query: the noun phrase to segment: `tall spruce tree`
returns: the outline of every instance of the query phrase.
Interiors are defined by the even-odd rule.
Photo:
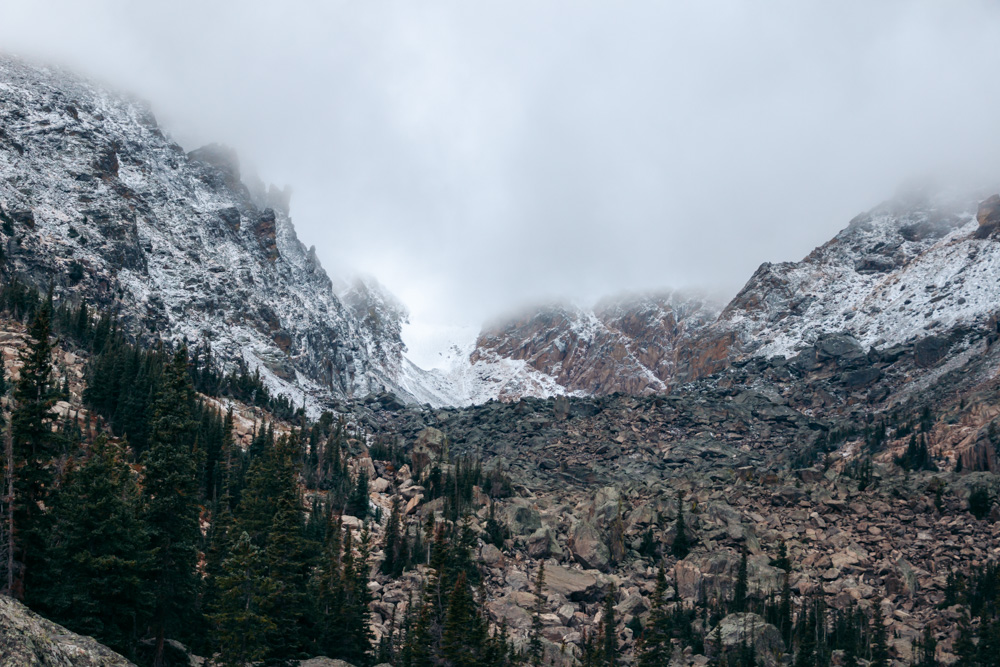
[[[214,634],[221,663],[227,667],[241,667],[264,659],[270,654],[266,638],[275,632],[276,624],[264,611],[271,606],[271,600],[276,588],[275,583],[268,575],[264,556],[259,548],[253,544],[248,534],[243,532],[232,548],[230,555],[222,564],[222,572],[216,582],[219,592],[215,608],[209,617],[214,626]]]
[[[155,639],[153,658],[154,667],[161,667],[164,663],[164,646],[167,633],[182,631],[190,622],[196,599],[200,579],[196,571],[200,538],[198,454],[193,442],[193,390],[187,368],[187,349],[181,347],[164,371],[163,381],[155,402],[150,444],[142,459],[145,469],[143,488],[146,506],[146,518],[152,550],[151,575],[152,590],[155,600],[151,624]]]
[[[543,593],[545,578],[544,561],[539,564],[539,568],[536,576],[534,593],[535,597],[535,605],[533,610],[531,631],[528,649],[528,656],[529,664],[533,667],[541,667],[544,655],[541,634],[543,627],[541,616],[543,612],[545,599]]]
[[[132,656],[153,602],[146,581],[149,559],[148,540],[141,514],[139,488],[123,446],[110,442],[103,434],[91,445],[88,458],[78,467],[69,470],[51,505],[51,528],[46,541],[46,560],[40,573],[38,590],[29,597],[47,616],[76,632],[92,636],[125,655]]]
[[[13,530],[15,556],[19,558],[22,567],[17,568],[13,593],[23,598],[27,578],[32,576],[32,568],[40,561],[46,532],[45,517],[39,509],[39,502],[44,500],[52,482],[52,460],[59,452],[57,437],[53,432],[51,408],[58,399],[58,391],[52,380],[52,356],[50,311],[49,307],[42,307],[37,312],[29,329],[29,343],[22,352],[20,376],[13,392],[14,406],[11,416],[11,428],[15,490],[13,502],[14,513]]]
[[[604,599],[602,620],[601,622],[603,629],[603,654],[604,664],[608,667],[614,667],[617,663],[618,646],[614,605],[615,589],[613,585]]]
[[[651,610],[646,626],[638,643],[638,667],[666,667],[669,663],[672,654],[671,631],[669,614],[666,605],[666,580],[664,567],[661,562],[657,574],[656,584],[651,601]]]
[[[732,613],[741,613],[747,611],[748,579],[748,570],[747,553],[744,549],[741,554],[741,558],[734,590],[734,594],[732,608]]]
[[[872,638],[870,667],[888,667],[889,663],[888,640],[881,607],[881,598],[874,599],[872,614],[872,623],[871,633]]]
[[[684,519],[683,502],[680,492],[677,493],[677,517],[675,523],[675,535],[671,550],[673,555],[679,560],[685,558],[690,551],[690,541]]]

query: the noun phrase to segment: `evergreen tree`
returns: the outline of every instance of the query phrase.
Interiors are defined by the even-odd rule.
[[[145,581],[149,555],[145,527],[142,522],[137,481],[125,457],[125,450],[102,435],[91,446],[89,456],[78,468],[70,469],[54,498],[51,509],[51,528],[46,541],[46,560],[39,577],[40,586],[30,599],[51,619],[79,633],[92,636],[125,655],[134,655],[135,648],[152,603]]]
[[[915,652],[918,659],[917,667],[937,667],[938,663],[936,657],[936,652],[937,642],[932,633],[930,626],[925,626],[923,634],[919,644],[919,650]]]
[[[294,656],[305,643],[308,620],[305,613],[308,603],[308,574],[311,564],[303,534],[304,530],[302,506],[292,457],[297,447],[297,440],[294,434],[280,438],[271,458],[273,463],[269,468],[279,486],[279,493],[274,500],[275,510],[266,536],[264,554],[269,578],[274,582],[276,589],[264,609],[269,619],[274,622],[275,628],[268,636],[269,654],[280,659],[288,659]],[[366,577],[362,585],[367,586],[367,573],[361,572]]]
[[[683,502],[679,491],[677,497],[677,517],[675,523],[675,535],[672,547],[672,554],[679,560],[687,556],[690,551],[690,540],[687,534],[683,511]]]
[[[738,571],[737,580],[735,584],[732,608],[732,612],[737,613],[747,612],[748,577],[747,564],[747,553],[743,549]]]
[[[638,667],[666,667],[669,663],[672,651],[670,621],[666,606],[666,581],[664,568],[662,562],[657,573],[656,585],[651,602],[651,609],[648,621],[637,647],[638,657]]]
[[[464,572],[460,572],[448,600],[446,616],[441,641],[441,656],[453,667],[476,667],[480,646],[476,645],[470,632],[475,623],[474,601]]]
[[[617,641],[616,623],[614,605],[615,590],[613,585],[605,598],[602,618],[603,636],[603,652],[604,664],[608,667],[616,667],[618,650]]]
[[[155,404],[150,447],[143,457],[145,472],[143,492],[146,506],[146,518],[152,550],[151,579],[155,601],[151,623],[155,639],[153,667],[163,667],[164,641],[168,632],[179,631],[190,625],[199,583],[196,567],[200,538],[198,493],[199,487],[197,453],[191,440],[194,425],[192,420],[193,390],[187,370],[187,350],[181,347],[165,371],[162,385]]]
[[[399,576],[402,572],[405,563],[400,561],[400,549],[406,545],[400,534],[400,515],[398,505],[394,496],[389,520],[387,524],[383,546],[384,558],[380,568],[383,573],[392,576]]]
[[[889,663],[888,640],[883,618],[881,607],[881,598],[874,599],[872,614],[872,627],[871,634],[872,638],[870,667],[888,667]]]
[[[215,635],[222,664],[228,667],[241,667],[263,659],[270,653],[265,638],[276,631],[275,623],[266,614],[264,610],[270,607],[276,585],[267,575],[264,555],[252,542],[248,534],[244,531],[233,546],[230,556],[223,562],[222,573],[217,582],[219,593],[217,606],[210,618],[215,627]]]
[[[39,507],[52,483],[52,460],[58,453],[59,447],[52,429],[52,417],[50,410],[58,399],[58,391],[53,385],[50,334],[50,309],[44,307],[38,310],[29,329],[29,343],[22,352],[20,376],[13,392],[14,406],[11,416],[11,431],[13,443],[13,461],[15,488],[13,533],[15,548],[20,557],[21,567],[13,593],[23,596],[25,587],[25,574],[31,577],[32,567],[41,561],[44,538],[47,528]]]
[[[348,514],[364,520],[368,516],[369,510],[368,481],[367,471],[361,470],[358,475],[353,491],[348,502],[347,509]]]
[[[544,561],[540,563],[535,582],[535,606],[533,611],[531,632],[528,647],[528,654],[529,664],[533,667],[541,667],[544,655],[541,635],[543,627],[541,616],[543,612],[545,599],[543,594],[544,582]]]
[[[953,650],[957,658],[954,667],[974,667],[977,663],[977,648],[974,638],[974,634],[969,622],[968,616],[963,612],[958,625],[959,633],[957,638],[954,643]]]

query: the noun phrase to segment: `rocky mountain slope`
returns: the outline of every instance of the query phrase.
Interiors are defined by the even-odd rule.
[[[563,394],[604,395],[619,392],[634,395],[664,392],[752,357],[792,356],[830,335],[845,334],[862,350],[946,338],[962,328],[984,324],[1000,310],[1000,288],[994,278],[1000,268],[1000,245],[997,241],[998,198],[914,197],[895,199],[855,218],[847,227],[800,262],[764,263],[722,312],[703,299],[676,294],[607,301],[592,310],[544,308],[484,329],[461,370],[474,375],[479,397],[507,399]]]
[[[398,384],[404,346],[399,334],[406,310],[372,280],[332,281],[314,254],[297,239],[289,214],[289,192],[267,187],[241,170],[234,152],[214,144],[187,153],[165,136],[144,104],[111,93],[60,71],[28,65],[7,56],[0,59],[0,214],[7,271],[42,286],[52,285],[57,292],[83,295],[91,304],[118,311],[123,324],[137,336],[210,342],[217,360],[259,368],[272,387],[301,403],[304,392],[312,402],[390,390],[410,399],[414,397]]]
[[[603,395],[619,392],[638,396],[664,392],[677,381],[698,376],[701,352],[694,343],[702,330],[716,319],[719,309],[703,296],[670,291],[656,294],[631,295],[604,300],[591,309],[560,305],[527,311],[484,327],[473,345],[459,352],[450,370],[438,376],[451,405],[479,404],[491,399],[503,400],[560,395]]]
[[[849,334],[823,334],[792,357],[747,356],[712,376],[681,385],[671,395],[528,398],[515,403],[494,402],[462,409],[392,410],[373,404],[352,406],[352,417],[368,431],[393,438],[414,458],[428,456],[449,470],[442,443],[447,442],[452,461],[463,454],[482,459],[485,470],[498,469],[510,480],[509,496],[483,500],[474,522],[485,579],[485,603],[493,623],[507,625],[516,641],[527,642],[535,603],[532,580],[543,561],[546,575],[542,620],[549,659],[568,665],[600,625],[602,596],[614,594],[618,645],[626,665],[636,651],[635,618],[648,623],[657,563],[666,563],[669,593],[689,609],[700,603],[730,605],[739,578],[740,552],[748,553],[748,591],[762,601],[779,596],[787,573],[794,609],[820,599],[831,614],[858,608],[870,617],[877,605],[888,631],[891,665],[911,664],[915,645],[929,632],[942,663],[953,662],[961,614],[950,575],[995,560],[1000,549],[996,435],[1000,418],[1000,333],[995,322],[965,323],[930,347],[924,338],[868,350]],[[363,452],[355,464],[373,472],[372,501],[388,511],[395,497],[416,531],[431,513],[441,516],[443,498],[428,499],[428,487],[406,467],[376,460],[369,464]],[[761,615],[730,614],[708,624],[696,619],[697,631],[709,636],[717,623],[725,645],[735,649],[751,625],[759,664],[776,665],[789,658],[791,648]],[[409,592],[418,590],[428,572],[420,568],[395,581],[378,574],[372,624],[378,637],[391,631],[391,618],[405,612]],[[694,549],[682,559],[672,555],[678,494],[682,497]],[[904,470],[899,462],[914,436],[926,441],[933,470]],[[704,665],[716,649],[706,642],[702,653],[678,646],[672,665]],[[495,514],[510,528],[511,536],[500,545],[491,544],[486,525]],[[971,495],[980,488],[991,498],[982,519],[969,513]],[[791,566],[775,564],[781,543],[786,544]]]
[[[994,278],[1000,265],[1000,246],[995,237],[996,199],[944,198],[914,198],[889,202],[853,219],[846,229],[798,263],[764,264],[724,310],[714,330],[735,333],[737,350],[765,356],[780,354],[789,356],[826,333],[849,333],[866,348],[888,346],[987,321],[1000,307],[1000,290]]]

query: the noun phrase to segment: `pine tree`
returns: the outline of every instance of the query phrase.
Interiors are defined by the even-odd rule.
[[[657,573],[656,585],[651,602],[651,609],[648,621],[638,645],[638,667],[666,667],[669,663],[672,651],[670,621],[666,606],[666,581],[664,568],[662,562]]]
[[[544,655],[542,640],[542,632],[543,626],[541,618],[544,608],[545,599],[543,593],[545,578],[544,579],[544,561],[539,564],[539,568],[536,576],[534,593],[535,597],[535,607],[533,611],[530,637],[528,647],[528,656],[529,664],[533,667],[541,667]]]
[[[388,524],[386,528],[383,548],[384,558],[380,568],[383,573],[392,576],[400,576],[405,563],[400,561],[400,548],[406,544],[400,534],[400,515],[397,501],[394,496]]]
[[[688,536],[684,519],[683,508],[683,502],[679,491],[677,497],[677,516],[675,524],[675,537],[671,549],[674,556],[679,560],[685,558],[690,551],[690,541]]]
[[[187,369],[187,350],[181,347],[165,370],[162,385],[155,404],[150,447],[143,457],[145,472],[143,491],[147,510],[146,517],[152,550],[151,580],[156,601],[151,622],[155,638],[153,667],[162,667],[166,634],[189,625],[200,580],[195,569],[200,539],[198,492],[199,488],[197,453],[191,441],[194,423],[192,419],[193,391]]]
[[[930,626],[925,626],[924,631],[919,646],[917,667],[937,667],[938,663],[936,657],[936,652],[937,642],[932,633]]]
[[[735,613],[741,613],[747,611],[748,578],[747,561],[747,554],[744,549],[741,555],[736,584],[735,582],[732,610]]]
[[[125,447],[109,442],[103,434],[91,446],[88,458],[78,467],[69,471],[54,498],[51,509],[51,529],[47,537],[45,566],[40,572],[38,589],[31,600],[52,619],[79,633],[93,636],[123,654],[132,655],[153,601],[146,587],[145,579],[149,556],[146,533],[140,511],[137,481],[125,457]]]
[[[294,435],[281,438],[274,454],[275,463],[272,470],[283,487],[280,494],[275,500],[276,510],[267,534],[264,554],[269,578],[274,582],[276,589],[264,609],[269,619],[274,622],[275,630],[268,635],[269,653],[280,659],[292,658],[305,643],[308,571],[311,565],[303,535],[303,513],[291,453],[294,449]]]
[[[888,642],[887,634],[883,620],[881,605],[881,597],[874,600],[872,615],[872,638],[870,667],[888,667],[889,663]]]
[[[39,309],[29,329],[30,342],[21,355],[22,366],[19,379],[13,391],[14,406],[11,416],[15,491],[13,537],[22,566],[13,593],[23,595],[25,586],[24,574],[31,576],[31,568],[41,560],[45,533],[44,516],[39,510],[39,502],[44,500],[52,482],[52,459],[57,455],[59,447],[52,429],[52,416],[50,412],[58,397],[58,391],[53,385],[50,334],[50,310],[45,307]]]
[[[448,600],[446,616],[441,641],[441,656],[453,667],[476,667],[480,647],[471,640],[470,631],[475,621],[474,601],[464,572],[460,572]]]
[[[217,607],[209,617],[215,627],[215,635],[222,664],[228,667],[240,667],[264,659],[270,653],[265,638],[276,631],[275,622],[267,616],[264,610],[269,607],[276,588],[274,581],[267,575],[265,559],[259,548],[254,545],[247,533],[243,532],[232,548],[231,555],[222,563],[222,572],[217,581],[219,592]]]
[[[608,667],[615,667],[617,661],[616,657],[618,651],[615,612],[614,607],[615,588],[612,586],[605,598],[602,620],[603,632],[603,652],[604,664]]]
[[[348,502],[347,510],[349,514],[363,520],[368,516],[369,510],[368,481],[367,471],[361,470],[358,475],[354,489]]]

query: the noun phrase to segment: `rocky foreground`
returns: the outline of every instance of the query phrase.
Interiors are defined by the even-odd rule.
[[[490,499],[483,491],[473,527],[481,535],[477,553],[485,572],[486,606],[494,623],[507,625],[518,643],[528,641],[535,602],[532,586],[540,563],[545,562],[544,634],[550,660],[569,665],[601,622],[604,595],[614,595],[619,647],[627,662],[635,654],[634,620],[648,621],[658,564],[666,566],[669,598],[687,606],[732,600],[743,552],[747,554],[749,595],[765,601],[778,599],[787,573],[794,608],[819,598],[832,610],[880,608],[896,664],[911,664],[914,645],[929,627],[941,662],[953,662],[961,608],[952,604],[949,575],[1000,559],[1000,507],[992,503],[981,520],[970,514],[970,495],[979,488],[996,499],[1000,353],[994,324],[890,347],[864,349],[850,334],[827,335],[792,358],[753,359],[665,396],[529,399],[513,404],[491,403],[461,410],[405,410],[387,398],[341,407],[374,433],[390,434],[408,453],[411,463],[400,468],[362,453],[354,462],[373,474],[372,501],[388,512],[396,498],[416,532],[431,512],[441,517],[444,499],[424,500],[429,491],[411,473],[412,466],[447,465],[462,455],[478,458],[510,479],[510,496]],[[755,614],[739,614],[719,620],[722,642],[733,647],[751,636],[761,662],[773,665],[792,658],[777,629]],[[378,635],[391,632],[390,619],[404,616],[410,593],[417,594],[428,573],[423,565],[396,581],[374,574],[373,624]],[[693,550],[680,561],[671,554],[680,497]],[[930,469],[906,470],[900,462],[911,442],[926,442]],[[485,532],[491,512],[510,528],[510,537],[496,547]],[[710,656],[676,652],[673,664],[706,665]],[[784,543],[791,567],[775,562]],[[709,636],[715,623],[698,628]]]

